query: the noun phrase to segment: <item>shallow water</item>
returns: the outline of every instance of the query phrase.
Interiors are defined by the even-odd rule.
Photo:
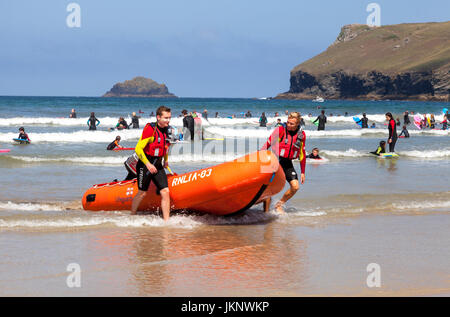
[[[141,109],[147,113],[163,102],[174,109],[174,117],[184,108],[208,109],[210,116],[217,110],[224,117],[250,109],[256,117],[262,110],[269,114],[269,122],[274,122],[273,112],[288,109],[318,115],[317,104],[306,101],[292,101],[236,99],[181,99],[174,100],[35,97],[0,97],[0,148],[9,148],[12,152],[0,154],[0,286],[0,295],[23,295],[76,296],[80,295],[145,296],[287,296],[332,294],[353,295],[419,295],[449,294],[449,193],[450,143],[448,131],[422,130],[409,126],[411,138],[397,141],[398,159],[380,159],[367,153],[375,150],[380,140],[387,139],[387,128],[383,125],[384,113],[391,110],[398,117],[404,110],[441,115],[440,110],[450,104],[426,102],[365,102],[327,101],[320,106],[333,114],[324,132],[320,132],[306,119],[307,152],[318,146],[325,162],[307,162],[306,182],[287,205],[286,214],[262,213],[262,206],[255,206],[242,215],[230,217],[177,213],[166,223],[156,214],[134,217],[125,212],[86,212],[82,210],[81,196],[93,184],[125,178],[126,172],[123,163],[129,154],[106,151],[106,145],[121,134],[123,146],[134,147],[142,130],[106,131],[120,117]],[[257,127],[257,119],[238,119],[218,118],[204,123],[205,136],[225,139],[196,144],[196,153],[188,151],[191,144],[177,144],[171,149],[170,166],[175,172],[182,173],[218,164],[258,150],[272,130]],[[365,286],[366,264],[378,261],[389,283],[376,291]],[[68,263],[78,263],[82,269],[82,288],[68,288],[66,283]],[[378,125],[376,129],[360,130],[350,118],[364,111]],[[17,135],[17,126],[24,126],[32,141],[29,146],[14,145],[11,139]],[[95,111],[101,122],[98,132],[86,131],[86,120],[90,111]],[[65,119],[72,108],[76,108],[80,119]],[[181,119],[173,118],[172,125],[181,127]],[[142,118],[141,127],[151,119]]]

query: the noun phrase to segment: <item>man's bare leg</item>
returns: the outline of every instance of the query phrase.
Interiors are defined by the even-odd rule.
[[[163,214],[163,219],[166,221],[168,221],[170,216],[170,196],[169,189],[167,188],[165,188],[160,191],[161,197],[161,207]]]
[[[279,200],[275,206],[275,209],[280,213],[284,213],[283,207],[286,202],[292,197],[293,197],[298,190],[299,188],[299,184],[298,180],[294,179],[295,180],[290,181],[290,188],[286,191],[281,199]]]
[[[138,190],[138,192],[134,198],[133,198],[131,211],[131,215],[136,215],[137,211],[138,208],[141,202],[146,195],[148,193],[145,191]]]
[[[271,201],[271,197],[267,198],[267,199],[263,201],[263,204],[264,212],[269,212],[270,208]]]

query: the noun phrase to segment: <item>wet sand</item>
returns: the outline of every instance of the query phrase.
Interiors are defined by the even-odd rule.
[[[220,225],[185,228],[166,226],[151,228],[116,228],[57,230],[43,232],[38,230],[27,232],[5,231],[0,234],[0,296],[7,296],[253,296],[450,296],[450,218],[448,214],[437,213],[426,215],[377,215],[340,218],[315,219],[300,225],[289,224],[289,215],[268,217],[264,222],[245,225]],[[81,287],[68,288],[66,281],[70,273],[66,266],[71,263],[79,263],[81,270]],[[380,267],[381,287],[369,288],[365,282],[370,273],[366,270],[368,263],[377,263]]]

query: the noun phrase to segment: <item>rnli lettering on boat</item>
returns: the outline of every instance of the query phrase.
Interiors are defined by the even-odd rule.
[[[202,179],[211,176],[212,172],[212,168],[204,170],[195,172],[188,174],[183,175],[178,177],[174,177],[172,181],[172,187],[182,184],[188,183],[192,181],[196,181],[198,179]]]

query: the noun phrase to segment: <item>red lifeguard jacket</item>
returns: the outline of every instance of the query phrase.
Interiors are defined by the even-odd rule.
[[[301,161],[304,155],[303,153],[304,143],[306,136],[303,130],[299,129],[297,133],[293,136],[288,132],[286,126],[280,126],[279,129],[279,136],[280,134],[278,145],[278,153],[279,157],[287,158],[292,160],[297,158]]]
[[[145,127],[142,135],[141,140],[143,140],[149,137],[154,137],[153,142],[149,142],[144,149],[144,153],[148,156],[159,157],[164,157],[166,154],[170,145],[170,141],[167,134],[162,132],[157,128],[156,123],[147,123]]]

